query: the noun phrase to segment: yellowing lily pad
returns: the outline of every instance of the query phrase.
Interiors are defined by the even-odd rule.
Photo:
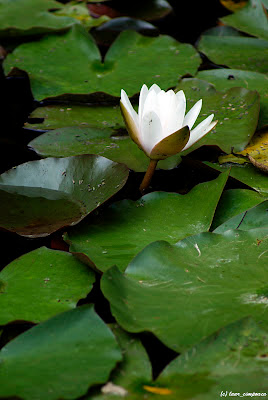
[[[86,221],[75,228],[68,231],[68,236],[64,239],[71,244],[70,251],[74,253],[85,254],[88,258],[89,265],[93,265],[102,271],[106,270],[111,266],[115,264],[123,271],[133,257],[147,245],[155,240],[168,240],[174,243],[178,240],[199,231],[200,232],[209,230],[216,207],[228,177],[228,173],[221,175],[215,180],[197,185],[186,196],[174,193],[154,192],[146,195],[137,201],[124,200],[113,204],[100,215],[96,216],[90,223]]]
[[[15,67],[28,72],[34,97],[38,100],[70,95],[76,95],[81,101],[81,97],[96,92],[104,92],[110,95],[119,97],[121,88],[125,89],[128,95],[132,96],[140,91],[141,86],[145,83],[150,86],[154,83],[158,84],[164,89],[175,86],[179,77],[187,73],[195,74],[200,63],[200,57],[196,50],[190,44],[181,44],[171,37],[163,35],[155,38],[142,36],[136,32],[128,31],[121,33],[106,54],[104,62],[101,61],[101,56],[95,42],[82,26],[76,24],[66,33],[60,36],[50,35],[38,41],[23,44],[16,48],[12,54],[8,55],[4,63],[5,72],[9,73]]]
[[[260,169],[265,172],[268,172],[268,132],[267,128],[266,128],[261,131],[255,134],[252,139],[249,145],[241,152],[237,154],[244,156],[247,156],[252,164],[256,167]]]
[[[0,37],[7,36],[11,36],[40,34],[67,29],[73,25],[77,21],[73,18],[65,16],[58,16],[49,10],[61,9],[63,6],[60,2],[52,0],[0,0]]]
[[[201,98],[203,101],[201,111],[196,121],[195,126],[208,116],[213,113],[215,114],[214,120],[218,120],[216,127],[202,139],[188,150],[186,150],[187,153],[204,145],[216,145],[226,153],[230,153],[232,150],[239,151],[243,150],[250,140],[254,133],[258,122],[259,108],[259,94],[255,91],[249,91],[243,88],[231,88],[225,92],[218,92],[212,84],[202,80],[194,78],[186,78],[181,80],[177,89],[184,90],[187,101],[187,111]]]
[[[110,303],[112,313],[120,325],[129,332],[150,331],[169,347],[178,352],[189,348],[230,323],[251,315],[264,329],[268,330],[267,291],[268,267],[267,258],[268,228],[248,231],[230,230],[222,234],[210,233],[204,233],[186,238],[173,245],[163,241],[159,241],[152,243],[136,256],[129,265],[123,274],[116,266],[112,267],[103,274],[101,286],[104,295]]]

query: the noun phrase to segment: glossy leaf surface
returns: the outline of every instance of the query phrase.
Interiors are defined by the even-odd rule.
[[[28,400],[36,398],[41,400],[72,399],[79,397],[85,394],[90,386],[105,382],[117,362],[121,360],[121,354],[113,334],[90,306],[82,306],[70,311],[62,313],[27,331],[5,346],[0,353],[0,361],[1,365],[0,374],[0,397],[16,396]]]
[[[228,175],[224,174],[215,180],[197,185],[186,196],[174,193],[154,192],[146,195],[136,202],[127,200],[115,203],[89,223],[82,223],[77,228],[70,230],[66,240],[71,243],[70,251],[85,254],[97,268],[103,271],[115,264],[123,271],[133,257],[147,245],[155,240],[167,240],[173,242],[197,232],[207,231],[211,224],[216,207],[226,182]]]
[[[267,288],[268,268],[267,257],[268,229],[259,229],[246,232],[238,231],[229,231],[224,234],[204,233],[189,237],[173,245],[164,241],[155,242],[146,247],[130,264],[123,275],[115,265],[103,274],[101,287],[105,297],[109,300],[112,312],[120,326],[131,332],[150,331],[169,347],[178,352],[189,348],[226,325],[246,316],[250,315],[264,327],[268,328],[267,317]]]
[[[85,155],[81,156],[57,159],[53,158],[29,162],[21,165],[6,172],[0,176],[0,195],[3,201],[3,206],[0,212],[0,226],[6,229],[22,235],[31,237],[46,236],[64,226],[76,224],[87,215],[123,187],[128,177],[128,170],[124,165],[115,163],[105,158],[92,155]],[[10,204],[14,205],[11,209]]]
[[[95,280],[93,272],[87,267],[70,254],[64,252],[48,249],[43,247],[26,254],[15,260],[3,269],[0,273],[0,307],[1,311],[0,316],[0,325],[4,325],[10,322],[18,320],[25,321],[30,321],[36,323],[47,319],[61,312],[74,308],[79,299],[84,298],[90,291]]]

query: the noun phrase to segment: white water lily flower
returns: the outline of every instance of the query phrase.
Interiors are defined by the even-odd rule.
[[[121,109],[129,134],[132,139],[145,153],[151,160],[160,160],[166,158],[190,147],[215,127],[217,121],[212,122],[214,115],[213,113],[205,119],[192,130],[191,130],[200,112],[202,105],[202,100],[199,100],[185,116],[186,106],[186,99],[183,90],[176,93],[172,90],[166,92],[160,89],[158,85],[154,84],[148,89],[146,85],[143,85],[140,93],[138,114],[133,108],[125,91],[121,90]]]

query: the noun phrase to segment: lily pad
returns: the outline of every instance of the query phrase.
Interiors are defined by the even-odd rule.
[[[266,197],[268,194],[268,182],[267,175],[253,166],[248,164],[241,165],[231,164],[225,164],[221,165],[215,163],[205,162],[205,164],[219,171],[223,172],[227,170],[231,167],[230,176],[247,185]]]
[[[97,47],[91,36],[79,25],[74,25],[68,32],[61,36],[51,35],[44,38],[37,42],[26,43],[16,48],[12,54],[8,55],[4,63],[5,72],[8,73],[14,67],[27,72],[29,76],[34,97],[38,100],[58,97],[65,94],[81,96],[96,92],[104,92],[110,95],[118,97],[123,86],[129,96],[132,96],[140,91],[141,86],[145,83],[150,86],[154,83],[159,84],[161,88],[165,89],[176,85],[178,78],[186,73],[195,74],[200,63],[200,57],[196,50],[190,44],[182,44],[167,35],[154,38],[142,36],[134,31],[128,31],[122,32],[110,48],[105,57],[104,63],[101,62],[101,56]]]
[[[223,192],[222,196],[218,204],[211,228],[213,230],[226,221],[235,216],[264,201],[264,197],[258,193],[252,190],[242,189],[231,189]]]
[[[221,233],[226,231],[230,229],[237,229],[245,231],[256,228],[268,228],[268,201],[265,201],[250,209],[244,211],[238,215],[231,218],[216,228],[215,233]]]
[[[16,396],[27,400],[38,399],[42,400],[73,399],[84,395],[90,386],[104,382],[108,379],[110,372],[121,359],[121,354],[113,334],[100,318],[94,311],[93,307],[83,306],[58,315],[39,325],[32,328],[19,336],[5,346],[0,353],[0,361],[1,365],[0,374],[0,397]]]
[[[28,128],[42,131],[75,126],[83,128],[91,127],[102,128],[112,128],[115,130],[125,127],[121,114],[119,105],[113,106],[98,106],[100,105],[93,106],[78,104],[80,105],[74,104],[70,105],[50,105],[36,108],[29,117],[30,122],[23,125]],[[44,121],[36,123],[31,121],[34,119],[44,119]]]
[[[147,0],[140,2],[121,2],[121,5],[115,6],[122,14],[128,15],[132,17],[150,21],[165,17],[167,15],[172,11],[172,8],[168,1],[164,0]]]
[[[85,128],[71,127],[67,128],[57,129],[43,134],[29,143],[29,146],[35,150],[40,155],[44,157],[54,156],[55,157],[63,157],[84,154],[95,154],[103,156],[113,161],[123,163],[129,168],[135,171],[140,172],[146,171],[148,167],[149,161],[148,157],[138,147],[131,139],[127,132],[117,133],[111,129]],[[175,155],[159,162],[158,167],[164,169],[171,169],[177,166],[181,159],[180,154]]]
[[[0,214],[0,226],[6,229],[24,236],[38,237],[47,235],[66,225],[73,225],[77,223],[123,187],[128,177],[128,170],[124,165],[115,163],[103,157],[92,155],[84,155],[75,157],[61,158],[49,158],[42,160],[28,162],[12,169],[0,175],[0,195],[2,202]]]
[[[243,397],[242,393],[265,393],[267,390],[267,375],[268,371],[267,366],[267,332],[250,319],[246,318],[229,325],[222,329],[186,352],[182,354],[169,364],[157,379],[153,386],[156,389],[166,388],[170,393],[169,399],[214,400],[223,397]],[[159,400],[163,397],[148,394],[148,399],[155,399]],[[235,393],[240,393],[240,396],[235,396]]]
[[[70,27],[75,23],[75,19],[67,17],[60,17],[49,11],[52,9],[61,9],[63,6],[60,2],[52,0],[0,0],[0,37],[7,36],[15,36],[40,34],[68,29]]]
[[[90,291],[95,280],[94,273],[87,267],[70,254],[65,252],[53,250],[43,247],[24,255],[15,260],[3,269],[0,273],[0,325],[4,325],[10,322],[19,320],[24,321],[30,321],[36,323],[47,319],[61,312],[74,308],[79,299],[84,298]]]
[[[221,21],[228,25],[254,36],[256,36],[268,40],[268,32],[267,15],[266,11],[263,6],[263,0],[249,0],[246,5],[246,6],[232,14],[225,17],[221,18]]]
[[[257,132],[253,137],[251,141],[247,147],[241,152],[237,154],[244,156],[247,156],[251,163],[256,167],[267,173],[268,171],[268,130],[267,128],[262,131]]]
[[[107,384],[102,387],[100,391],[93,389],[85,399],[86,400],[109,400],[115,398],[116,395],[127,396],[127,399],[132,399],[132,393],[140,394],[140,390],[137,391],[137,387],[148,381],[149,383],[152,379],[152,368],[147,354],[139,339],[133,335],[129,334],[122,330],[119,326],[114,324],[111,328],[118,342],[123,355],[123,359],[112,373]]]
[[[197,74],[197,78],[203,79],[208,81],[215,85],[216,89],[221,91],[233,87],[243,87],[250,90],[257,90],[260,95],[260,106],[259,125],[260,127],[264,125],[268,124],[268,91],[267,87],[268,83],[268,79],[267,75],[256,72],[250,71],[245,71],[233,69],[214,69],[216,70],[201,71]]]
[[[174,243],[178,240],[194,233],[209,230],[216,207],[226,182],[228,175],[224,174],[213,181],[200,184],[195,187],[186,195],[182,195],[174,193],[154,192],[146,195],[137,201],[124,200],[113,204],[101,214],[89,222],[80,224],[76,229],[70,230],[66,239],[71,244],[70,251],[74,253],[85,254],[88,258],[89,265],[94,264],[99,270],[104,271],[115,264],[123,271],[133,257],[147,245],[155,240],[168,240]]]
[[[215,36],[203,35],[198,45],[198,49],[206,55],[209,59],[215,63],[227,66],[236,69],[254,71],[264,73],[266,73],[268,68],[268,41],[254,38],[233,36],[230,37],[226,36]]]
[[[259,108],[259,94],[255,91],[249,91],[243,88],[231,88],[224,93],[216,91],[213,85],[205,81],[194,78],[186,78],[181,80],[177,89],[184,90],[188,104],[188,109],[192,107],[196,101],[203,98],[203,103],[200,115],[197,119],[196,124],[200,123],[204,118],[213,113],[215,114],[214,119],[218,120],[218,123],[211,133],[207,135],[196,144],[191,147],[187,152],[188,153],[204,145],[216,145],[225,152],[229,153],[233,151],[240,151],[244,149],[250,140],[254,133],[258,122]]]
[[[129,332],[150,331],[169,347],[178,352],[185,350],[217,331],[226,325],[246,316],[252,316],[258,322],[262,323],[264,328],[268,329],[267,308],[267,289],[268,267],[267,259],[268,229],[257,229],[246,232],[240,231],[229,231],[223,234],[205,233],[189,237],[173,245],[164,241],[155,242],[146,247],[130,264],[123,275],[115,265],[103,274],[101,286],[104,295],[110,303],[112,313],[120,325]]]

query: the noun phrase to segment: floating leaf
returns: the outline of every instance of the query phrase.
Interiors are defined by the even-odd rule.
[[[267,345],[267,332],[250,319],[245,318],[230,325],[222,329],[186,352],[182,354],[169,364],[157,379],[154,384],[155,388],[162,387],[169,388],[173,396],[168,398],[176,399],[207,400],[214,400],[220,397],[235,397],[235,393],[241,393],[238,397],[242,397],[242,393],[256,393],[260,392],[265,393],[267,390],[267,354],[268,350]],[[151,397],[155,400],[155,395]],[[146,398],[151,399],[150,395]],[[157,396],[157,400],[161,398]]]
[[[83,128],[91,127],[102,128],[111,128],[115,129],[126,128],[122,118],[119,105],[113,106],[100,106],[98,105],[94,106],[73,104],[68,106],[62,105],[52,105],[36,108],[29,117],[30,122],[24,125],[27,128],[38,130],[49,130],[75,126]],[[44,119],[44,122],[32,123],[30,119],[40,119]]]
[[[208,82],[193,78],[187,78],[181,80],[177,89],[184,90],[188,103],[188,109],[192,107],[196,101],[202,98],[203,102],[202,109],[195,125],[199,123],[209,115],[215,113],[214,119],[219,121],[214,130],[189,149],[187,152],[188,153],[203,145],[215,145],[219,147],[225,152],[229,153],[233,150],[238,151],[243,150],[248,143],[255,131],[258,120],[259,110],[259,94],[255,91],[251,91],[241,88],[232,88],[224,93],[216,91],[214,87]]]
[[[106,210],[88,223],[80,224],[77,228],[69,231],[67,240],[71,245],[70,250],[74,253],[84,253],[89,259],[89,264],[93,263],[102,271],[115,264],[123,271],[132,258],[148,244],[155,240],[168,240],[174,243],[178,240],[194,233],[208,230],[212,221],[215,210],[228,176],[224,174],[213,181],[199,184],[186,195],[182,195],[174,193],[154,192],[146,195],[137,201],[124,200],[113,204]]]
[[[268,78],[265,74],[257,73],[259,72],[237,70],[233,69],[214,69],[216,70],[201,71],[197,74],[197,78],[203,79],[208,81],[215,85],[217,90],[225,90],[232,87],[243,87],[250,90],[257,90],[260,95],[260,108],[259,125],[260,127],[264,125],[268,124],[268,92],[267,88],[268,82]]]
[[[232,37],[224,36],[215,36],[203,35],[198,45],[198,49],[202,52],[212,61],[217,64],[228,66],[228,67],[243,70],[247,70],[257,72],[266,73],[268,68],[268,42],[265,40],[247,37],[231,36]]]
[[[222,233],[230,229],[237,229],[245,231],[256,228],[268,228],[268,201],[265,201],[250,209],[243,211],[242,213],[231,218],[215,229],[215,233]]]
[[[104,295],[110,303],[112,313],[120,325],[129,332],[150,331],[169,347],[178,352],[189,348],[226,325],[246,316],[253,316],[255,320],[263,324],[263,328],[268,328],[267,309],[267,289],[268,267],[267,259],[268,229],[259,229],[246,232],[238,231],[229,231],[223,234],[205,233],[189,237],[173,245],[163,241],[154,242],[145,248],[130,264],[123,275],[115,265],[103,274],[101,286]]]
[[[63,6],[60,2],[52,0],[0,0],[0,37],[7,36],[13,36],[41,34],[66,29],[73,25],[75,22],[74,18],[56,16],[54,13],[50,12],[51,9],[61,9]]]
[[[58,97],[65,94],[76,95],[80,98],[94,92],[105,92],[113,96],[120,96],[120,91],[123,86],[129,96],[138,93],[143,83],[150,85],[157,82],[163,90],[176,85],[179,77],[187,73],[194,75],[200,63],[200,57],[196,50],[190,44],[182,44],[168,36],[161,36],[156,38],[144,37],[133,31],[126,31],[120,34],[107,53],[103,64],[99,51],[90,35],[79,25],[75,25],[65,34],[60,36],[50,35],[38,41],[23,44],[15,49],[5,60],[4,67],[7,74],[14,67],[24,70],[29,74],[32,89],[35,99],[40,100],[46,98]]]
[[[36,323],[47,319],[61,312],[74,308],[79,299],[84,298],[90,291],[95,280],[94,274],[90,269],[68,253],[49,249],[43,247],[24,255],[15,260],[3,269],[0,273],[0,325],[4,325],[10,322],[18,320],[30,321]]]
[[[247,4],[247,0],[220,0],[221,4],[229,10],[232,11],[236,11],[242,8]]]
[[[0,214],[0,226],[6,229],[24,236],[29,236],[33,237],[46,236],[60,228],[67,225],[72,225],[77,223],[123,187],[128,177],[128,170],[124,165],[115,163],[105,158],[93,155],[84,155],[75,157],[61,158],[49,158],[42,160],[28,162],[12,169],[0,175],[0,196],[2,203]]]
[[[146,381],[150,382],[152,379],[151,363],[145,350],[138,338],[125,332],[117,325],[113,325],[111,328],[117,340],[123,355],[123,359],[121,363],[118,364],[116,368],[112,373],[107,384],[101,388],[101,392],[93,389],[85,399],[86,400],[109,400],[116,394],[125,393],[128,399],[132,399],[132,394],[140,395],[140,390],[137,390],[138,385],[141,386]]]
[[[213,231],[218,226],[233,217],[239,214],[260,203],[264,201],[264,197],[258,193],[252,190],[242,189],[232,189],[224,191],[218,204],[211,228]]]
[[[1,366],[0,373],[0,397],[17,396],[26,400],[38,399],[42,400],[73,399],[84,395],[90,386],[106,382],[112,369],[121,358],[121,353],[112,333],[90,306],[83,306],[58,315],[39,325],[32,328],[19,336],[5,346],[0,353],[0,362]]]
[[[254,36],[256,36],[268,40],[268,34],[267,13],[263,6],[263,0],[248,0],[246,6],[232,14],[220,19],[222,22],[235,28]]]
[[[219,171],[223,172],[227,170],[231,167],[230,176],[245,184],[254,189],[261,194],[268,196],[268,182],[267,175],[253,166],[248,164],[242,165],[225,164],[221,165],[214,163],[205,162],[205,164]]]
[[[57,157],[63,157],[84,154],[95,154],[103,156],[113,161],[122,163],[126,165],[131,169],[138,172],[147,171],[149,159],[136,145],[124,130],[123,134],[117,133],[111,129],[104,129],[84,127],[86,128],[71,127],[59,129],[45,133],[28,144],[32,148],[40,155],[44,157],[52,156]],[[159,162],[158,167],[164,169],[170,169],[176,167],[179,163],[181,159],[180,154],[175,155]]]

